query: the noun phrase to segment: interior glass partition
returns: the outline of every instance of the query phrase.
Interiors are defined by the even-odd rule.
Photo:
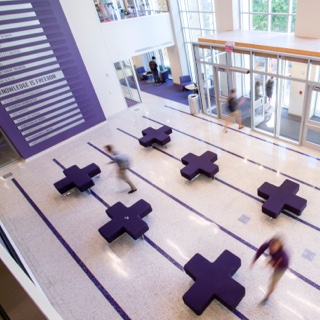
[[[302,144],[306,146],[320,151],[320,86],[309,86],[308,92],[307,113],[305,124]]]
[[[312,82],[320,82],[320,61],[315,60],[311,60],[309,66],[309,71],[308,80]]]
[[[117,72],[118,77],[124,97],[127,99],[137,102],[141,102],[141,100],[140,93],[138,88],[136,75],[131,64],[130,60],[124,60],[126,61],[121,61],[114,64]],[[129,100],[127,102],[128,106],[131,105]]]
[[[254,70],[267,73],[276,74],[277,72],[277,63],[278,65],[277,55],[270,54],[257,52],[258,53],[254,53],[254,62],[253,66]]]
[[[254,116],[253,127],[265,133],[275,135],[276,118],[277,96],[277,80],[274,76],[266,74],[262,74],[254,73],[253,76],[254,81],[253,108],[253,118]]]
[[[299,143],[300,132],[301,128],[304,100],[305,84],[303,83],[287,79],[279,79],[279,106],[278,115],[279,131],[279,136]]]
[[[214,80],[213,69],[212,65],[206,64],[204,64],[202,69],[203,71],[202,75],[203,79],[203,86],[201,86],[203,94],[204,94],[206,102],[207,109],[207,113],[210,114],[217,116],[217,111],[214,87]]]
[[[219,66],[218,71],[217,79],[218,81],[218,92],[219,112],[222,118],[229,116],[228,101],[229,92],[233,87],[232,79],[230,71]]]
[[[210,115],[217,116],[217,110],[215,97],[214,76],[212,61],[213,61],[213,52],[211,46],[200,45],[196,51],[195,50],[195,55],[197,63],[197,75],[199,91],[201,101],[202,105],[202,110],[206,113]]]
[[[278,121],[277,136],[292,140],[292,141],[299,142],[301,130],[305,96],[307,75],[308,71],[308,61],[309,60],[291,56],[281,56],[279,63],[280,63],[279,74],[285,78],[279,78],[279,85],[278,116],[277,114]],[[303,80],[305,81],[299,81],[299,79]]]

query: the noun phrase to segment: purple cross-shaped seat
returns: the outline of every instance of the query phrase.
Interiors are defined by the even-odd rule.
[[[171,140],[169,134],[173,133],[172,132],[172,129],[170,127],[166,126],[162,126],[161,128],[155,129],[151,127],[145,128],[142,132],[143,137],[139,139],[140,146],[141,145],[145,147],[150,147],[154,144],[158,144],[162,146],[166,145]]]
[[[100,168],[95,164],[93,163],[81,169],[78,166],[74,165],[70,167],[63,170],[63,172],[66,177],[59,181],[53,184],[62,195],[74,188],[78,188],[82,192],[87,190],[94,186],[93,177],[100,174],[101,172]]]
[[[121,235],[126,232],[135,240],[143,236],[143,234],[149,230],[148,224],[141,219],[149,214],[152,210],[151,205],[142,199],[141,199],[130,207],[129,208],[120,202],[118,202],[105,211],[112,220],[108,222],[103,226],[99,229],[99,233],[110,243]]]
[[[299,190],[299,184],[296,183],[290,180],[286,179],[279,187],[273,185],[267,182],[263,183],[258,189],[258,195],[266,200],[262,207],[262,212],[266,214],[272,218],[277,218],[284,209],[286,209],[295,214],[300,215],[305,208],[307,204],[307,200],[296,195]]]
[[[191,258],[184,267],[185,271],[195,282],[189,290],[184,294],[183,299],[185,304],[198,315],[201,315],[211,302],[215,299],[231,310],[235,309],[245,295],[245,288],[231,277],[235,274],[235,272],[241,267],[241,259],[226,249],[213,263],[209,262],[208,260],[198,253]]]
[[[199,174],[203,174],[210,178],[214,178],[214,175],[219,171],[219,167],[213,163],[217,160],[217,155],[211,151],[207,151],[199,156],[192,154],[194,153],[189,153],[181,159],[182,163],[186,166],[180,170],[181,175],[190,181],[195,178]]]

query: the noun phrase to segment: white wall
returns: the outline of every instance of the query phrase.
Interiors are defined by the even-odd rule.
[[[216,27],[218,32],[230,31],[237,30],[240,28],[239,17],[239,4],[238,0],[215,0],[216,22]]]
[[[170,61],[170,65],[171,69],[173,82],[179,84],[180,82],[179,78],[181,75],[185,75],[189,74],[188,62],[187,59],[184,44],[183,32],[182,31],[178,4],[177,0],[170,0],[168,2],[171,15],[171,20],[173,28],[174,37],[175,45],[168,48],[168,57]]]
[[[135,68],[139,67],[144,65],[144,63],[141,56],[140,55],[138,56],[132,57],[132,62]]]
[[[66,0],[60,0],[63,9],[74,37],[83,60],[92,83],[103,110],[107,118],[127,108],[125,100],[123,96],[107,44],[104,40],[102,28],[104,25],[100,24],[93,2],[89,0],[77,0],[76,6],[74,1]]]
[[[298,0],[297,3],[296,21],[295,32],[295,36],[301,37],[312,38],[320,38],[320,21],[319,17],[320,7],[320,0]]]
[[[116,62],[131,58],[131,57],[154,50],[174,45],[174,41],[173,36],[169,13],[164,13],[162,14],[154,15],[131,19],[122,20],[109,23],[101,24],[101,29],[104,40],[109,49],[112,61]]]
[[[78,0],[76,7],[73,1],[67,0],[60,0],[63,9],[74,37],[96,93],[105,114],[107,118],[126,109],[127,107],[114,66],[114,62],[122,61],[141,54],[154,50],[175,45],[174,41],[169,13],[155,15],[117,21],[101,24],[99,21],[96,10],[91,0]]]
[[[291,81],[290,84],[290,100],[288,111],[289,114],[295,116],[302,117],[303,110],[304,104],[305,84],[300,82],[295,81]],[[305,77],[306,75],[306,69],[304,65],[299,63],[292,62],[291,75],[293,77],[298,78]],[[300,94],[300,91],[302,91],[302,94]]]

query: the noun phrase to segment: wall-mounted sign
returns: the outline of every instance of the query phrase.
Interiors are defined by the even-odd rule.
[[[226,52],[233,52],[234,44],[234,42],[226,42],[225,47]]]
[[[91,127],[105,120],[105,118],[69,27],[60,4],[58,0],[43,1],[33,0],[0,0],[0,125],[23,158],[26,158]]]

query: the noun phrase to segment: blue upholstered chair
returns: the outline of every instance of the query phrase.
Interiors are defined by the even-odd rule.
[[[144,67],[145,66],[141,66],[141,67],[136,68],[136,73],[139,80],[143,80],[145,79],[144,77],[144,73],[146,73],[146,71]]]
[[[162,83],[166,82],[168,78],[169,74],[169,72],[166,68],[166,70],[160,72],[160,78]]]
[[[193,82],[190,76],[188,75],[183,75],[185,76],[180,76],[179,79],[180,79],[180,83],[182,91],[186,90],[185,89],[185,86],[191,84],[193,84]]]

